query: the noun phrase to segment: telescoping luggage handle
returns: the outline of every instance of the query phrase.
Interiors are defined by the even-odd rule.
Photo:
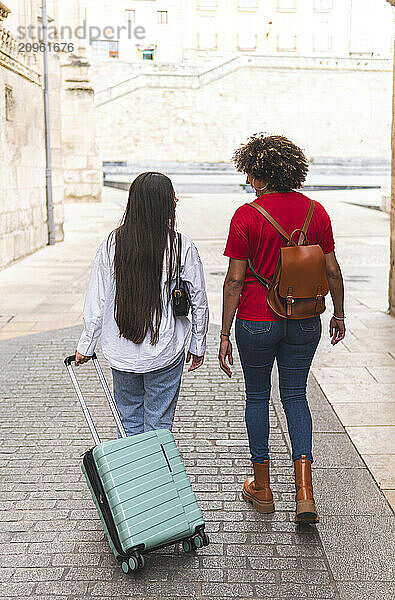
[[[72,367],[72,363],[76,360],[75,354],[64,359],[64,363],[68,370],[70,377],[75,389],[85,417],[96,445],[101,443],[98,433],[89,410],[87,406],[80,387]],[[127,437],[127,435],[123,425],[117,408],[98,360],[95,352],[92,356],[92,360],[100,380],[111,410],[122,438],[123,437]]]

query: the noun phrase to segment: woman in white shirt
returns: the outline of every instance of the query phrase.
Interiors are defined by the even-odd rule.
[[[181,278],[186,284],[190,295],[192,322],[186,317],[175,317],[172,309],[171,292],[175,285],[177,250],[175,223],[175,209],[177,201],[171,180],[163,174],[150,172],[139,175],[130,187],[128,204],[121,225],[104,240],[97,253],[92,269],[84,307],[84,328],[76,349],[76,366],[90,360],[100,335],[103,354],[112,368],[115,399],[127,434],[132,435],[155,429],[171,429],[179,392],[187,342],[191,336],[186,362],[192,361],[189,372],[201,366],[204,358],[208,325],[208,306],[202,264],[197,250],[190,238],[182,234],[181,267]]]

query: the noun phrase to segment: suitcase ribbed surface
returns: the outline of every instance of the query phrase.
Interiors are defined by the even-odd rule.
[[[121,543],[124,550],[143,543],[147,550],[194,534],[196,526],[203,525],[204,521],[172,433],[166,430],[158,430],[99,444],[93,451],[94,460],[108,500]]]

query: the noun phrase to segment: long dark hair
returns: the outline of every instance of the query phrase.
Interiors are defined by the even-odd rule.
[[[157,344],[159,337],[159,330],[162,317],[162,295],[161,282],[164,257],[169,244],[168,262],[169,266],[168,287],[169,293],[175,262],[175,198],[172,182],[167,176],[154,172],[147,172],[138,176],[130,186],[128,203],[121,224],[115,231],[115,248],[114,265],[116,286],[114,316],[121,336],[137,344],[142,343],[149,331],[151,335],[151,344]]]

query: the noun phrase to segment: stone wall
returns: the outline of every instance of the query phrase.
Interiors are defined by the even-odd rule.
[[[174,72],[165,78],[158,73],[146,73],[143,80],[131,80],[113,90],[102,89],[97,95],[97,127],[100,149],[104,161],[129,160],[229,161],[234,149],[251,134],[258,131],[282,133],[303,147],[309,156],[362,157],[390,158],[390,138],[392,78],[390,61],[331,59],[297,59],[292,64],[274,57],[260,57],[259,64],[248,66],[248,56],[243,63],[239,61],[195,77]],[[108,65],[112,72],[116,66]],[[131,65],[131,79],[134,74]]]
[[[30,65],[15,50],[13,38],[5,30],[0,28],[0,268],[17,259],[45,245],[48,239],[45,188],[45,153],[43,103],[40,73],[35,65]],[[53,133],[52,137],[54,168],[54,194],[56,234],[57,241],[63,239],[63,179],[61,155],[60,121],[56,114],[59,109],[59,77],[56,78],[56,58],[52,56],[50,65],[53,84],[50,101],[53,108]]]

